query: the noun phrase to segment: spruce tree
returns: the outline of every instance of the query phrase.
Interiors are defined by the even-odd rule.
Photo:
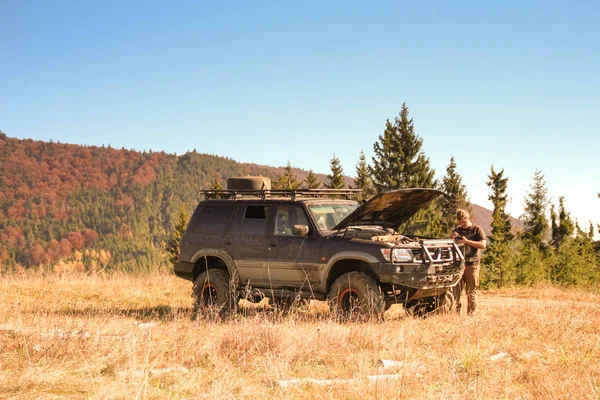
[[[446,194],[440,201],[441,217],[441,229],[444,235],[450,235],[453,229],[457,225],[456,220],[456,213],[458,209],[465,209],[470,211],[470,204],[467,198],[467,191],[465,186],[462,182],[462,177],[456,170],[455,158],[451,157],[450,162],[446,170],[446,174],[442,180],[441,190]]]
[[[330,189],[342,189],[346,186],[343,177],[343,169],[338,158],[337,158],[334,153],[332,159],[330,160],[331,174],[327,176],[330,182],[324,186]]]
[[[387,119],[384,134],[379,136],[379,141],[374,144],[373,166],[370,168],[373,182],[378,192],[402,188],[434,188],[437,184],[434,178],[435,171],[430,166],[429,159],[422,150],[423,139],[415,133],[413,120],[409,114],[408,108],[404,102],[398,117],[395,118],[394,125]]]
[[[180,208],[174,232],[172,237],[169,243],[169,253],[168,260],[174,265],[179,259],[179,251],[180,241],[183,234],[187,226],[189,218],[185,208],[182,203]]]
[[[211,183],[209,187],[210,190],[223,190],[223,188],[218,179],[218,178],[215,177]],[[212,198],[220,198],[223,196],[219,195],[216,195]]]
[[[547,232],[549,227],[549,223],[546,216],[546,212],[549,202],[547,195],[547,189],[543,174],[540,170],[536,170],[533,179],[534,181],[530,187],[531,191],[525,199],[524,212],[524,221],[525,227],[524,238],[540,248],[546,239]]]
[[[408,108],[405,102],[399,114],[395,119],[393,124],[387,119],[384,134],[379,136],[379,141],[374,144],[374,155],[372,159],[373,163],[370,170],[374,185],[378,193],[385,191],[406,188],[435,188],[438,184],[434,177],[435,172],[430,166],[429,160],[425,155],[422,149],[423,139],[415,133],[413,120],[409,114]],[[415,235],[438,236],[442,234],[441,227],[441,215],[435,203],[420,211],[403,226],[405,233]]]
[[[369,169],[364,152],[361,150],[358,162],[356,166],[356,178],[354,181],[357,189],[362,189],[362,192],[360,196],[360,201],[363,202],[371,198],[375,193],[369,171]]]
[[[388,119],[386,122],[386,127],[382,135],[379,135],[379,141],[374,143],[374,155],[372,158],[372,166],[370,166],[370,174],[377,192],[380,193],[392,189],[400,188],[401,175],[404,167],[400,162],[398,154],[400,153],[400,138],[396,129]]]
[[[313,171],[314,170],[310,169],[307,177],[304,182],[306,183],[308,189],[317,189],[321,188],[322,184],[318,177]]]
[[[215,177],[211,183],[209,189],[212,190],[223,190],[223,188],[219,180]]]
[[[286,167],[284,168],[284,172],[272,185],[274,189],[286,189],[293,190],[297,189],[301,186],[302,182],[296,180],[295,174],[293,174],[292,167],[290,161],[288,161]]]
[[[512,281],[514,274],[514,270],[510,261],[510,242],[513,237],[511,230],[510,216],[506,213],[506,207],[508,203],[507,186],[508,178],[504,176],[504,169],[497,173],[492,165],[486,184],[493,192],[487,197],[493,204],[493,208],[491,228],[491,234],[488,240],[488,245],[484,254],[483,263],[486,267],[486,283],[501,287]]]
[[[570,216],[570,213],[566,211],[564,204],[564,198],[562,195],[559,199],[558,216],[558,220],[556,228],[556,232],[553,232],[553,239],[555,242],[555,246],[556,250],[559,250],[562,243],[569,239],[573,234],[575,229],[574,224]]]

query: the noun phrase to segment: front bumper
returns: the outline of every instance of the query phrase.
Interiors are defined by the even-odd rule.
[[[421,290],[438,289],[442,289],[454,287],[460,280],[465,267],[464,260],[445,263],[405,263],[399,264],[381,263],[374,267],[381,283]]]

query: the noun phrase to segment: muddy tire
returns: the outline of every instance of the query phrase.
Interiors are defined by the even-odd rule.
[[[449,290],[440,296],[436,300],[436,307],[433,311],[442,314],[447,314],[453,312],[456,306],[456,302],[454,296],[453,290]]]
[[[424,317],[435,314],[447,314],[454,310],[455,302],[453,291],[449,290],[440,295],[435,297],[423,298],[416,301],[407,302],[405,306],[406,315],[414,317]]]
[[[194,317],[207,316],[215,316],[222,317],[235,309],[234,295],[230,288],[230,284],[228,275],[225,271],[217,269],[210,269],[199,275],[195,281],[193,287],[194,309]]]
[[[407,302],[404,306],[406,314],[411,317],[424,317],[430,314],[433,309],[432,305],[433,301],[414,301],[410,302]]]
[[[270,178],[258,176],[248,176],[244,177],[227,178],[227,189],[241,189],[264,190],[271,190],[271,182]]]
[[[384,310],[384,302],[381,290],[379,286],[372,277],[360,272],[354,271],[345,274],[336,279],[331,288],[328,295],[328,300],[331,311],[340,317],[347,318],[351,317],[366,318],[370,317],[381,318]]]

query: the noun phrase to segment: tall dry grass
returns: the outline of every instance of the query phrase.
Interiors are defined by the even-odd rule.
[[[262,398],[391,399],[397,398],[550,399],[570,398],[597,399],[600,395],[600,307],[597,294],[542,288],[537,291],[516,290],[482,294],[479,314],[474,317],[462,315],[438,315],[423,319],[405,317],[402,312],[392,309],[385,322],[357,323],[340,323],[323,315],[294,310],[287,316],[262,312],[234,316],[224,321],[191,320],[191,284],[170,275],[137,277],[122,275],[88,277],[75,275],[60,276],[26,273],[23,277],[5,276],[0,278],[0,398],[88,398],[111,399],[154,398],[207,398],[216,399]],[[327,380],[292,384],[283,388],[279,381],[304,378]],[[382,367],[380,359],[399,361],[389,368]],[[389,375],[388,379],[368,380],[375,375]]]

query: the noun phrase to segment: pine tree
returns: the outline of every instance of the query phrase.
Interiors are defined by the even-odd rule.
[[[297,189],[301,186],[302,182],[297,181],[294,173],[293,175],[292,167],[290,161],[288,161],[286,167],[284,168],[284,172],[272,185],[273,189],[286,189],[293,190]]]
[[[525,227],[524,238],[529,241],[541,247],[543,243],[546,239],[546,235],[549,227],[549,223],[546,215],[546,211],[549,201],[547,195],[547,188],[544,180],[544,176],[540,170],[536,170],[533,179],[534,181],[530,187],[531,191],[525,200],[524,215],[524,221]]]
[[[386,127],[382,135],[379,136],[379,141],[374,143],[374,155],[372,158],[372,166],[370,166],[370,174],[377,192],[379,193],[400,187],[401,176],[404,166],[400,162],[398,154],[400,153],[400,138],[396,129],[388,119],[386,122]]]
[[[366,162],[366,158],[364,152],[361,150],[358,162],[356,166],[356,172],[357,176],[354,182],[357,189],[363,189],[360,197],[360,201],[363,202],[371,198],[375,193],[369,171],[369,168]]]
[[[550,204],[550,213],[551,235],[551,243],[555,245],[555,250],[558,251],[560,246],[560,244],[558,238],[558,216],[556,213],[554,204]]]
[[[514,276],[514,270],[510,261],[510,242],[513,238],[511,231],[510,217],[505,210],[508,203],[507,186],[508,178],[504,176],[504,169],[497,173],[492,165],[486,184],[493,192],[487,197],[493,204],[493,208],[491,228],[491,234],[488,240],[489,244],[484,254],[483,263],[486,267],[486,282],[496,286],[501,287],[512,281]]]
[[[215,177],[211,184],[209,188],[211,190],[223,190],[223,188],[219,180]]]
[[[215,191],[219,190],[223,190],[223,188],[219,180],[215,177],[213,181],[211,183],[209,187],[210,190],[215,190]],[[220,195],[214,195],[213,198],[218,199],[223,197]]]
[[[434,188],[437,184],[434,178],[435,171],[430,166],[429,160],[422,150],[423,139],[414,132],[413,120],[410,116],[405,102],[393,125],[388,119],[383,135],[379,135],[379,141],[374,144],[373,164],[370,170],[374,184],[378,192],[402,188]]]
[[[338,158],[337,158],[334,153],[332,159],[330,160],[331,174],[327,176],[330,182],[324,186],[330,189],[342,189],[346,186],[343,177],[343,169]]]
[[[170,243],[168,260],[174,265],[179,259],[179,251],[180,241],[183,234],[187,226],[189,218],[185,208],[182,203],[179,212],[178,217],[172,237],[169,243]]]
[[[310,169],[307,177],[305,180],[308,189],[317,189],[321,188],[322,184],[319,179],[317,175],[314,173],[312,169]]]
[[[470,211],[470,204],[467,198],[467,191],[465,186],[462,182],[462,178],[456,170],[456,164],[454,158],[451,157],[450,162],[446,170],[446,174],[442,180],[441,190],[446,194],[440,201],[441,216],[441,231],[448,236],[456,225],[456,213],[458,209],[465,209]]]
[[[564,198],[562,195],[559,199],[558,216],[558,220],[556,224],[556,230],[554,231],[555,225],[553,220],[552,225],[553,230],[552,234],[552,238],[554,241],[556,251],[560,250],[560,246],[573,235],[575,229],[574,224],[570,216],[570,213],[566,211],[564,204]]]

